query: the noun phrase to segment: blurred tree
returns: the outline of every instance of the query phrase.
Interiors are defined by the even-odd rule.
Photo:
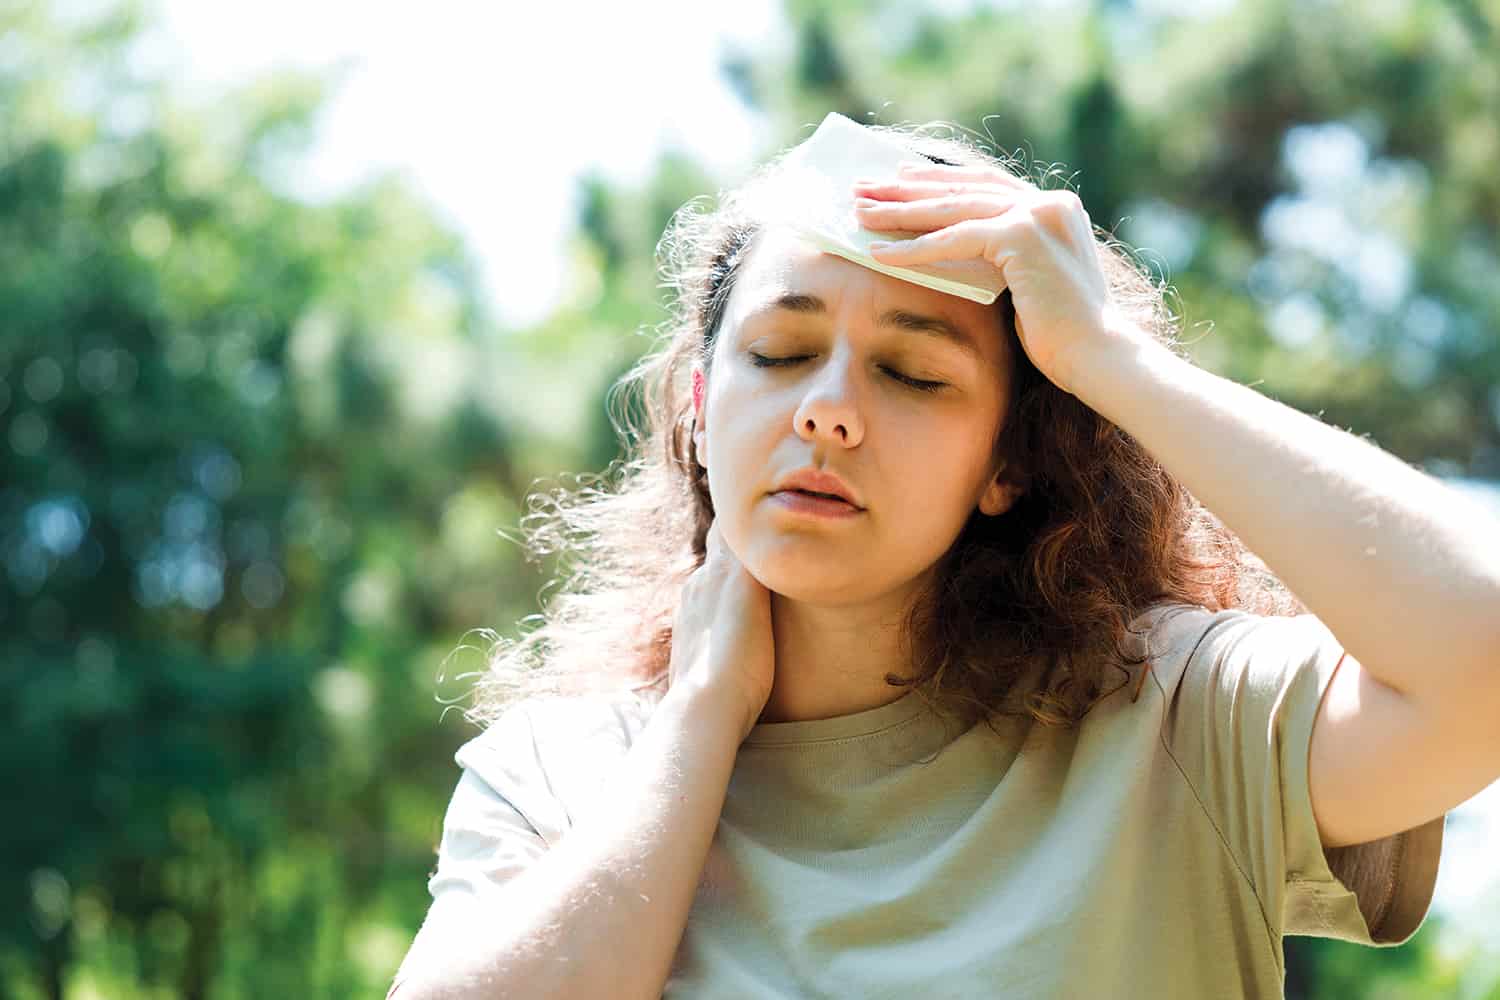
[[[364,995],[383,988],[405,945],[405,921],[420,909],[461,722],[440,726],[433,682],[456,635],[477,623],[522,616],[540,582],[494,532],[514,516],[526,483],[515,427],[530,373],[517,347],[495,334],[479,303],[472,266],[459,244],[400,183],[382,179],[333,204],[310,205],[281,190],[309,136],[325,83],[285,75],[193,107],[132,70],[127,54],[144,21],[139,7],[119,6],[95,20],[63,19],[37,3],[0,10],[0,415],[0,773],[16,810],[0,837],[0,993],[57,997],[84,983],[113,998],[149,988],[181,996]]]

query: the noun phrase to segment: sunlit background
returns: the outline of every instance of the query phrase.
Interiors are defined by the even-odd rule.
[[[437,0],[422,4],[0,3],[0,663],[6,719],[0,764],[12,804],[1,851],[0,996],[97,998],[379,995],[420,922],[443,808],[458,774],[450,755],[474,731],[458,713],[490,628],[509,635],[537,608],[551,567],[525,564],[511,541],[528,491],[569,473],[601,470],[618,452],[603,399],[664,317],[651,252],[673,208],[741,178],[759,158],[806,135],[829,110],[878,122],[949,120],[1075,185],[1097,224],[1114,230],[1172,283],[1196,361],[1375,441],[1500,513],[1500,15],[1478,3],[848,2],[479,5]],[[1436,898],[1423,931],[1399,950],[1288,938],[1288,997],[1500,997],[1499,785],[1450,815]]]

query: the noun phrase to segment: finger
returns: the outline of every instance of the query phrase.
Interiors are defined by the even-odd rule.
[[[870,245],[870,252],[877,261],[898,266],[910,266],[948,260],[965,260],[980,256],[999,266],[1012,254],[1003,249],[1009,242],[1007,236],[1012,224],[996,219],[965,220],[940,230],[898,242]]]
[[[718,565],[724,561],[729,551],[716,517],[710,525],[706,543],[707,555]]]
[[[855,202],[856,215],[863,227],[870,230],[927,232],[949,226],[968,219],[996,217],[1011,209],[1020,199],[1016,192],[998,193],[971,193],[916,202]]]
[[[932,163],[904,164],[898,168],[898,176],[904,179],[943,181],[952,181],[987,184],[1016,188],[1032,188],[1031,183],[1002,167],[989,165],[948,165]]]
[[[895,201],[908,201],[984,193],[1000,195],[1013,195],[1017,189],[1009,185],[968,182],[957,180],[942,181],[913,179],[913,180],[898,179],[854,183],[853,190],[855,195]]]

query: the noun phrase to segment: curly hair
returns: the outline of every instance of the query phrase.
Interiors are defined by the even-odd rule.
[[[1308,610],[1231,531],[1129,435],[1049,380],[1030,362],[1016,334],[1014,305],[1007,290],[994,303],[1013,362],[1008,407],[994,438],[995,456],[1026,490],[1001,516],[971,515],[910,607],[903,628],[914,659],[910,677],[886,676],[887,683],[919,690],[932,706],[966,724],[1010,714],[1063,729],[1077,724],[1093,705],[1131,681],[1130,667],[1150,658],[1131,655],[1132,622],[1154,605],[1175,603],[1267,614],[1299,614]],[[667,685],[673,621],[684,582],[705,559],[705,537],[713,517],[706,472],[696,459],[688,379],[695,363],[708,371],[728,298],[786,180],[783,150],[709,207],[701,195],[676,210],[657,246],[657,265],[671,300],[655,346],[610,389],[611,422],[626,454],[598,476],[578,476],[578,488],[530,494],[521,524],[527,559],[558,553],[560,589],[519,639],[495,638],[467,716],[476,723],[492,722],[511,703],[534,695],[596,693],[659,697]],[[1175,353],[1184,357],[1165,291],[1122,242],[1094,227],[1115,307]],[[918,126],[874,125],[934,163],[1000,166],[1040,190],[1054,170],[1033,181],[1016,161],[992,155],[979,142],[941,122]],[[616,420],[613,405],[627,396],[626,416]]]

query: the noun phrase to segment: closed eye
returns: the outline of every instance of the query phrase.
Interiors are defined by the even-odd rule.
[[[888,368],[881,368],[895,379],[918,391],[935,392],[947,386],[946,382],[924,380],[912,378]],[[753,352],[748,352],[755,367],[787,367],[809,359],[811,356],[797,356],[782,358],[769,358]]]

